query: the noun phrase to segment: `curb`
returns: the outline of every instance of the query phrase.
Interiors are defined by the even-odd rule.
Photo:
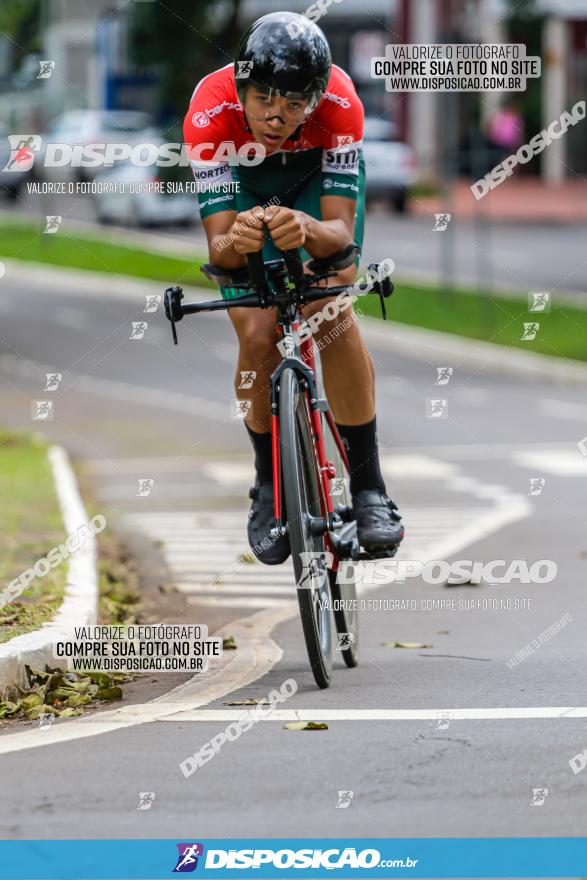
[[[367,343],[415,359],[428,360],[436,366],[446,365],[473,369],[481,373],[489,372],[499,375],[516,376],[534,379],[538,378],[550,383],[587,385],[587,364],[579,361],[518,350],[482,340],[476,340],[447,333],[390,322],[380,326],[378,319],[367,318],[360,321]],[[443,365],[442,360],[449,362]]]
[[[11,686],[22,686],[26,684],[25,664],[41,668],[47,663],[54,665],[52,646],[58,637],[72,632],[74,627],[91,624],[96,621],[98,605],[98,578],[96,564],[96,540],[93,534],[68,558],[68,571],[64,599],[54,619],[35,631],[18,636],[0,645],[0,692]],[[51,446],[48,455],[51,464],[59,503],[63,518],[65,531],[69,535],[76,532],[79,527],[88,523],[88,518],[67,453],[62,447]]]

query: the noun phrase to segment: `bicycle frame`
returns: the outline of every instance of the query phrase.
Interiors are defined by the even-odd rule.
[[[273,465],[274,511],[277,531],[283,531],[285,527],[282,521],[282,492],[279,425],[279,379],[285,368],[290,368],[300,375],[305,386],[305,400],[312,429],[313,444],[319,472],[321,489],[320,498],[321,513],[325,524],[324,532],[328,548],[333,554],[333,571],[338,569],[338,559],[336,550],[330,538],[330,530],[334,529],[336,513],[333,505],[330,481],[336,474],[333,462],[327,460],[326,447],[320,413],[323,412],[347,472],[349,467],[347,455],[335,422],[326,400],[319,397],[316,379],[313,341],[311,336],[304,339],[298,347],[295,341],[295,337],[301,326],[301,318],[298,311],[290,324],[288,317],[280,316],[278,322],[282,329],[286,351],[293,351],[294,355],[286,354],[280,364],[271,376],[271,433]]]

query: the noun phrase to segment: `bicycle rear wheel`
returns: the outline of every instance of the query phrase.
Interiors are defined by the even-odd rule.
[[[310,422],[305,393],[294,370],[284,369],[280,379],[279,407],[280,443],[283,483],[290,541],[303,632],[308,656],[315,681],[321,689],[330,685],[332,665],[332,643],[329,584],[326,563],[324,535],[312,535],[309,525],[311,517],[321,517],[320,488]]]

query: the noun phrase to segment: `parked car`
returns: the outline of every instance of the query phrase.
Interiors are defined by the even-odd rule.
[[[179,185],[187,183],[193,186],[193,178],[189,169],[184,166],[178,166],[167,168],[136,166],[127,161],[117,164],[114,168],[104,171],[96,181],[97,185],[104,184],[116,184],[118,191],[114,192],[100,191],[92,194],[92,200],[98,221],[102,223],[115,223],[124,225],[144,227],[172,224],[191,225],[199,218],[198,202],[196,193],[188,193]],[[168,184],[172,184],[176,192],[167,192]],[[164,192],[157,191],[157,184]]]
[[[5,126],[0,125],[0,192],[9,199],[14,200],[17,198],[22,188],[31,177],[31,170],[25,171],[4,170],[9,162],[11,157],[11,147],[8,139],[9,131]]]
[[[85,146],[89,144],[127,143],[133,146],[143,143],[161,143],[162,135],[154,125],[152,118],[146,113],[137,111],[115,110],[102,111],[90,110],[76,110],[66,112],[52,121],[43,137],[43,141],[38,159],[35,163],[36,175],[51,179],[60,179],[91,180],[105,169],[103,165],[72,168],[70,165],[49,168],[45,167],[45,158],[48,143],[59,143]]]
[[[366,199],[387,198],[398,212],[402,213],[406,210],[408,189],[417,182],[418,178],[414,153],[410,146],[395,139],[395,127],[388,120],[367,117],[365,121],[363,150],[366,166]]]

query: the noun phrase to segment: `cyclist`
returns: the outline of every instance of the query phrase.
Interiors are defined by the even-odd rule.
[[[349,75],[331,62],[329,46],[322,31],[305,17],[290,12],[271,12],[248,27],[238,48],[236,61],[204,77],[194,90],[184,124],[184,135],[196,181],[216,184],[198,192],[201,217],[208,241],[210,262],[228,269],[246,265],[246,254],[262,251],[264,259],[278,258],[280,251],[298,248],[304,260],[329,257],[353,242],[362,245],[365,195],[365,168],[361,150],[364,112]],[[403,526],[397,507],[387,495],[378,457],[373,365],[353,312],[344,333],[328,335],[341,319],[324,320],[314,338],[320,346],[325,390],[350,461],[350,487],[360,543],[370,553],[386,556],[403,539]],[[269,378],[280,359],[274,309],[231,308],[229,314],[239,341],[236,388],[237,398],[254,400],[244,422],[254,449],[256,476],[248,525],[249,542],[259,559],[266,564],[280,564],[291,554],[287,535],[269,539],[274,517],[273,505]],[[265,154],[260,164],[232,164],[216,152],[223,143],[240,152],[248,143]],[[352,266],[333,277],[332,285],[352,285],[358,268]],[[238,387],[240,374],[256,372],[252,392]],[[304,318],[324,308],[329,299],[304,307]],[[222,288],[224,299],[239,296],[233,288]]]

